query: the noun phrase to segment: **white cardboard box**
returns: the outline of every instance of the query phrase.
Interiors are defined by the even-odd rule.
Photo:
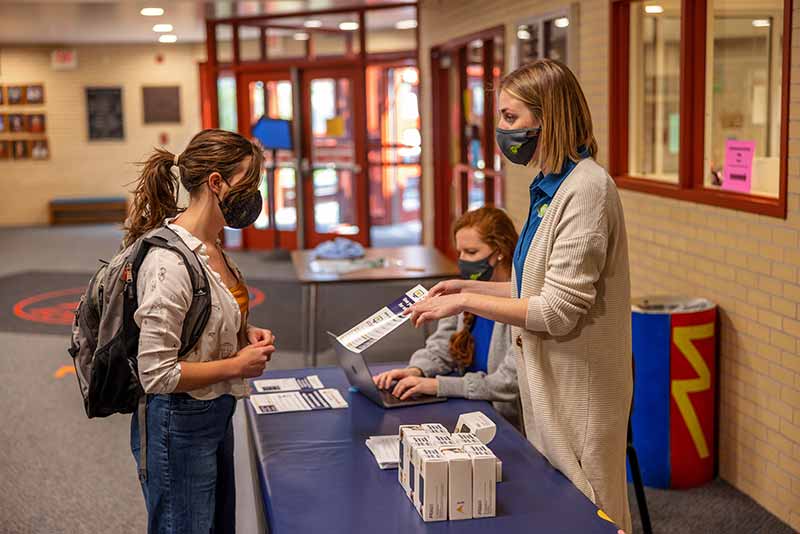
[[[429,447],[433,446],[428,433],[424,435],[411,435],[406,437],[405,442],[405,454],[408,460],[408,470],[406,478],[408,484],[404,488],[407,496],[414,502],[414,493],[416,489],[416,481],[418,477],[416,470],[418,466],[414,463],[417,450],[422,447]]]
[[[461,445],[482,445],[483,443],[475,435],[471,433],[462,432],[460,433],[454,433],[450,436],[454,442]]]
[[[448,471],[449,463],[438,447],[419,447],[414,449],[415,489],[413,495],[414,505],[424,522],[448,520]]]
[[[448,519],[455,520],[472,519],[472,459],[461,447],[444,447],[440,450],[448,462]]]
[[[437,434],[429,434],[428,437],[431,442],[433,446],[446,447],[454,447],[459,445],[455,442],[449,434],[435,433]]]
[[[421,425],[400,425],[399,429],[398,452],[398,480],[408,495],[409,489],[409,484],[408,473],[410,456],[405,441],[410,435],[427,435],[427,431],[423,429]]]
[[[439,434],[448,434],[449,436],[449,431],[442,425],[438,423],[427,423],[420,425],[420,426],[430,433]]]
[[[473,518],[493,517],[496,515],[496,489],[497,459],[490,449],[484,445],[469,445],[464,447],[465,452],[470,455],[472,461],[473,479]]]
[[[455,433],[462,433],[462,432],[475,434],[483,444],[488,444],[495,437],[496,431],[496,426],[494,422],[482,412],[477,411],[460,415],[456,424]]]

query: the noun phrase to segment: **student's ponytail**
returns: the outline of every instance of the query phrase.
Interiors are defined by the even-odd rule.
[[[122,246],[128,246],[149,231],[162,225],[166,218],[173,217],[179,213],[177,198],[179,183],[178,179],[171,171],[176,156],[164,149],[159,148],[144,162],[140,164],[142,168],[135,187],[133,202],[125,228],[126,234]]]

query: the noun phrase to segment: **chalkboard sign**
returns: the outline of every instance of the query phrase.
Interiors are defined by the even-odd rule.
[[[177,86],[167,86],[165,87],[143,87],[143,97],[144,119],[144,124],[157,123],[180,123],[181,119],[180,108],[180,88]]]
[[[99,140],[124,139],[123,115],[121,95],[122,88],[91,88],[86,88],[88,120],[89,140]]]

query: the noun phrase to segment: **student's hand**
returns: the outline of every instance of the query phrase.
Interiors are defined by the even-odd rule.
[[[233,373],[235,377],[248,378],[255,378],[263,374],[265,367],[275,349],[272,344],[263,341],[258,343],[246,346],[238,351],[234,357],[229,360],[233,368]]]
[[[412,324],[417,328],[426,322],[456,315],[464,311],[465,303],[465,295],[460,294],[449,294],[432,297],[428,296],[423,300],[415,304],[406,310],[406,314],[410,314]]]
[[[436,395],[438,390],[438,382],[436,378],[428,378],[409,376],[400,380],[392,391],[392,395],[404,401],[414,395]]]
[[[275,337],[271,331],[267,329],[264,329],[252,326],[248,326],[247,331],[247,337],[248,341],[252,344],[256,344],[260,342],[267,342],[267,344],[274,344]]]
[[[379,389],[389,389],[392,383],[397,380],[398,381],[406,377],[421,377],[422,374],[419,368],[413,367],[408,368],[390,370],[373,376],[373,381]]]

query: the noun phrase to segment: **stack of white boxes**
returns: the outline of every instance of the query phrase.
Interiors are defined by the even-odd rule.
[[[451,434],[441,424],[431,423],[419,425],[401,425],[399,429],[399,449],[398,480],[417,511],[425,522],[491,517],[496,516],[496,484],[501,478],[501,463],[487,446],[473,433],[459,433]]]

